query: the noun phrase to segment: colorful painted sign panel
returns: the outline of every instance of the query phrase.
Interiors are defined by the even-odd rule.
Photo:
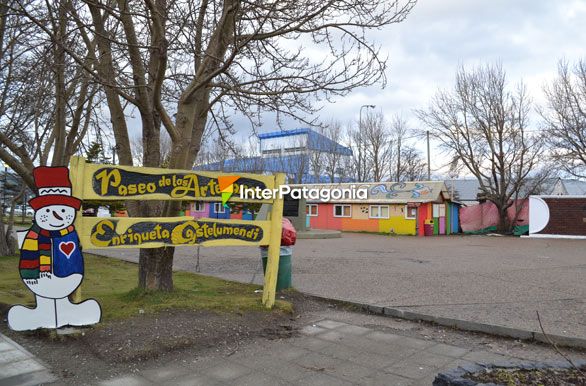
[[[79,326],[98,323],[101,317],[101,308],[96,300],[89,299],[79,303],[72,303],[68,297],[80,286],[84,276],[84,261],[78,233],[74,225],[76,214],[81,205],[81,200],[72,195],[72,187],[69,177],[69,170],[64,167],[38,167],[33,170],[33,175],[38,192],[37,196],[31,199],[29,203],[35,212],[32,226],[26,233],[20,247],[19,273],[24,284],[35,296],[35,308],[16,305],[10,308],[7,319],[10,328],[19,331],[43,328],[57,328],[68,325]]]
[[[228,200],[236,202],[271,203],[270,221],[196,219],[189,217],[151,218],[80,218],[76,219],[76,226],[81,229],[79,237],[81,245],[88,248],[154,248],[166,246],[251,246],[268,245],[268,256],[263,293],[263,304],[269,308],[274,305],[279,261],[279,254],[282,225],[283,200],[278,198],[273,200],[239,199],[240,189],[277,189],[285,183],[285,174],[263,175],[242,173],[237,176],[223,173],[148,168],[111,165],[89,164],[81,157],[72,157],[70,162],[73,190],[80,199],[94,201],[117,200],[169,200],[222,202],[225,206]]]
[[[231,246],[244,246],[267,245],[271,222],[267,221],[250,221],[199,219],[195,219],[191,217],[163,218],[99,218],[85,217],[80,220],[81,227],[80,238],[84,248],[153,248],[165,246],[188,246],[199,245],[212,246],[216,245]]]
[[[74,178],[81,178],[79,184],[84,200],[115,200],[138,199],[221,201],[227,197],[226,193],[230,193],[231,201],[242,202],[252,202],[253,200],[240,200],[239,193],[241,189],[249,188],[274,189],[274,176],[268,176],[242,173],[238,176],[220,173],[165,169],[130,167],[124,166],[88,164],[81,158],[73,156],[71,168],[77,172]],[[255,202],[271,202],[267,201],[254,200]],[[226,185],[226,181],[231,182]]]

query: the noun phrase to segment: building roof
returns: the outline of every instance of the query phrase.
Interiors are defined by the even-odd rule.
[[[452,200],[463,202],[478,201],[477,195],[480,191],[480,186],[477,179],[455,179],[451,180],[445,180],[446,187],[450,193],[454,193],[453,194]]]
[[[450,193],[453,193],[452,200],[464,203],[478,202],[478,194],[482,193],[478,179],[454,179],[452,180],[445,180],[445,183]],[[540,182],[538,186],[534,186],[535,179],[528,178],[525,184],[520,188],[519,195],[520,198],[534,194],[550,193],[554,186],[555,179],[546,179]]]
[[[420,181],[416,182],[387,182],[365,183],[316,184],[290,185],[292,187],[314,189],[358,189],[365,188],[367,191],[367,200],[359,198],[352,198],[347,195],[339,199],[332,199],[328,202],[335,203],[385,203],[392,204],[415,203],[440,202],[450,198],[449,193],[443,181]],[[318,202],[321,200],[314,200],[308,199],[307,202]]]
[[[309,173],[309,161],[306,154],[296,154],[294,155],[287,155],[271,157],[252,157],[232,159],[196,166],[193,170],[220,171],[224,172],[269,173],[284,173],[288,175],[298,175],[303,168],[302,177],[302,183],[330,182],[330,178],[326,176],[320,176],[319,181],[317,181],[315,176]],[[352,181],[348,178],[342,178],[342,181]],[[336,177],[337,181],[341,177]]]
[[[265,133],[261,133],[257,135],[259,139],[264,139],[291,136],[301,134],[306,134],[310,131],[312,131],[311,129],[307,128],[296,128],[298,129],[282,130]]]
[[[578,196],[582,195],[586,195],[586,181],[571,179],[560,179],[560,180],[564,187],[567,195]]]
[[[296,128],[298,129],[276,131],[267,133],[258,134],[259,140],[274,138],[293,136],[301,134],[307,134],[308,138],[307,147],[310,150],[334,153],[348,156],[352,155],[352,150],[349,148],[340,144],[310,128]]]

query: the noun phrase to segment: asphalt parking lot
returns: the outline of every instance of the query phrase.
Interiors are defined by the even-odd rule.
[[[547,333],[586,339],[586,240],[536,239],[480,236],[400,237],[367,234],[345,233],[341,239],[299,240],[293,251],[293,286],[301,291],[325,297],[413,311],[430,315],[535,331],[540,331],[536,310],[540,313],[543,325]],[[261,283],[262,279],[259,251],[255,248],[207,248],[201,247],[199,268],[201,273],[238,281]],[[176,248],[175,269],[197,271],[197,247]],[[137,262],[138,250],[116,250],[107,253],[112,256]]]

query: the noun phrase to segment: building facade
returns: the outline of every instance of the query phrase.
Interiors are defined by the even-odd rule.
[[[307,215],[308,227],[314,229],[326,229],[346,231],[425,236],[438,235],[446,235],[458,233],[459,225],[458,204],[451,202],[448,190],[442,181],[412,182],[396,183],[390,182],[346,184],[322,184],[290,185],[294,187],[316,189],[353,189],[363,188],[367,190],[367,199],[351,199],[347,198],[333,199],[328,202],[308,199],[307,204]]]
[[[333,163],[342,166],[344,157],[349,157],[353,154],[351,149],[338,143],[310,128],[299,128],[291,130],[284,130],[258,134],[260,155],[252,157],[235,158],[203,165],[199,165],[194,169],[201,170],[209,170],[226,172],[273,173],[281,172],[286,174],[289,183],[304,183],[331,182],[331,175],[335,182],[349,181],[341,170],[327,171],[325,167],[319,173],[312,169],[312,165],[321,157],[328,160],[334,157],[337,161]],[[332,164],[325,161],[322,164]]]
[[[221,202],[193,202],[188,204],[187,208],[184,215],[193,217],[196,219],[202,218],[223,219],[231,219],[254,220],[254,214],[252,211],[245,209],[237,209],[234,207],[224,207]]]

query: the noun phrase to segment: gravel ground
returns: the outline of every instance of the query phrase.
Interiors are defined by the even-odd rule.
[[[530,239],[523,238],[478,236],[398,237],[367,234],[345,233],[341,239],[298,240],[293,253],[293,286],[301,291],[325,297],[405,309],[428,314],[537,331],[541,330],[535,314],[538,310],[547,333],[586,338],[586,256],[583,252],[586,245],[584,240]],[[257,248],[209,248],[201,247],[199,269],[201,273],[242,282],[261,282],[262,278],[259,254]],[[197,271],[197,247],[176,248],[175,269]],[[131,261],[138,261],[138,250],[104,250],[95,252]]]

